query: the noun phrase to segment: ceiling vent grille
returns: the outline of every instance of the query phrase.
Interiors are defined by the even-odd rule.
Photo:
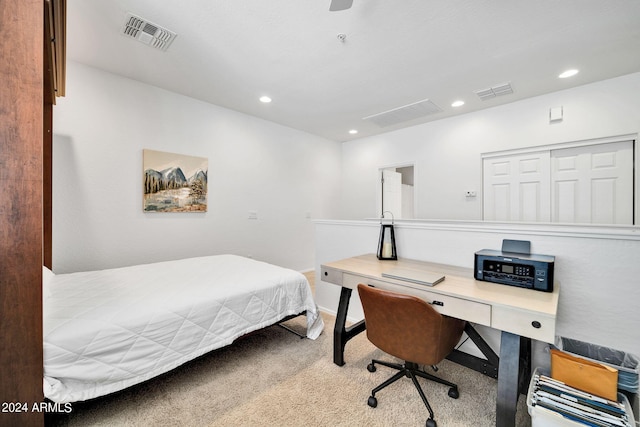
[[[502,84],[496,85],[492,87],[480,90],[474,91],[482,101],[484,101],[495,98],[495,97],[504,95],[513,94],[513,89],[510,82]]]
[[[443,110],[429,99],[425,99],[414,103],[399,107],[390,110],[365,117],[363,119],[371,122],[381,127],[386,127],[440,112]]]
[[[166,51],[176,37],[176,33],[168,30],[146,20],[130,13],[128,13],[125,19],[123,30],[124,35],[135,39],[145,44],[162,51]]]

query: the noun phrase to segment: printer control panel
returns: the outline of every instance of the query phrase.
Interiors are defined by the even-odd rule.
[[[541,255],[523,255],[516,256],[499,251],[483,250],[475,253],[475,279],[480,280],[548,292],[553,292],[553,277],[554,257]]]

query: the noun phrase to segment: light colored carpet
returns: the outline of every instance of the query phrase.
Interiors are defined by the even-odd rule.
[[[366,404],[370,390],[393,374],[392,370],[381,366],[375,373],[368,373],[366,366],[372,357],[393,360],[379,351],[361,334],[348,343],[345,355],[346,366],[339,367],[332,363],[332,331],[335,317],[324,314],[325,332],[316,340],[301,339],[280,327],[274,326],[247,336],[227,348],[212,352],[167,374],[119,393],[75,405],[72,414],[48,419],[47,425],[73,426],[311,426],[424,426],[428,413],[409,378],[404,378],[377,394],[378,408],[371,408]],[[474,426],[495,426],[496,381],[459,365],[444,360],[437,375],[459,384],[460,398],[456,400],[447,396],[448,387],[424,380],[420,380],[435,412],[439,427]],[[517,427],[531,426],[524,396],[519,397]],[[295,329],[303,331],[304,317],[287,322]]]

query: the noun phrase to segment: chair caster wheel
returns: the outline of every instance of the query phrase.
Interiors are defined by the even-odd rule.
[[[437,427],[437,423],[432,418],[428,418],[426,422],[426,427]]]
[[[374,396],[370,396],[368,399],[368,402],[367,402],[370,407],[375,408],[377,407],[377,400]]]
[[[375,364],[371,363],[367,365],[367,370],[370,372],[375,372],[376,370]]]
[[[454,399],[458,399],[459,397],[459,393],[457,388],[452,388],[454,387],[450,388],[448,392],[448,396]]]

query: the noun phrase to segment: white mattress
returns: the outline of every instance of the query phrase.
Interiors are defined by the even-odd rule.
[[[313,339],[320,335],[324,325],[306,279],[301,273],[269,264],[233,255],[219,255],[106,270],[54,275],[50,273],[45,277],[43,293],[44,333],[44,395],[55,402],[69,402],[86,400],[120,390],[161,374],[214,349],[226,346],[242,335],[275,323],[286,316],[307,310],[307,337]]]

